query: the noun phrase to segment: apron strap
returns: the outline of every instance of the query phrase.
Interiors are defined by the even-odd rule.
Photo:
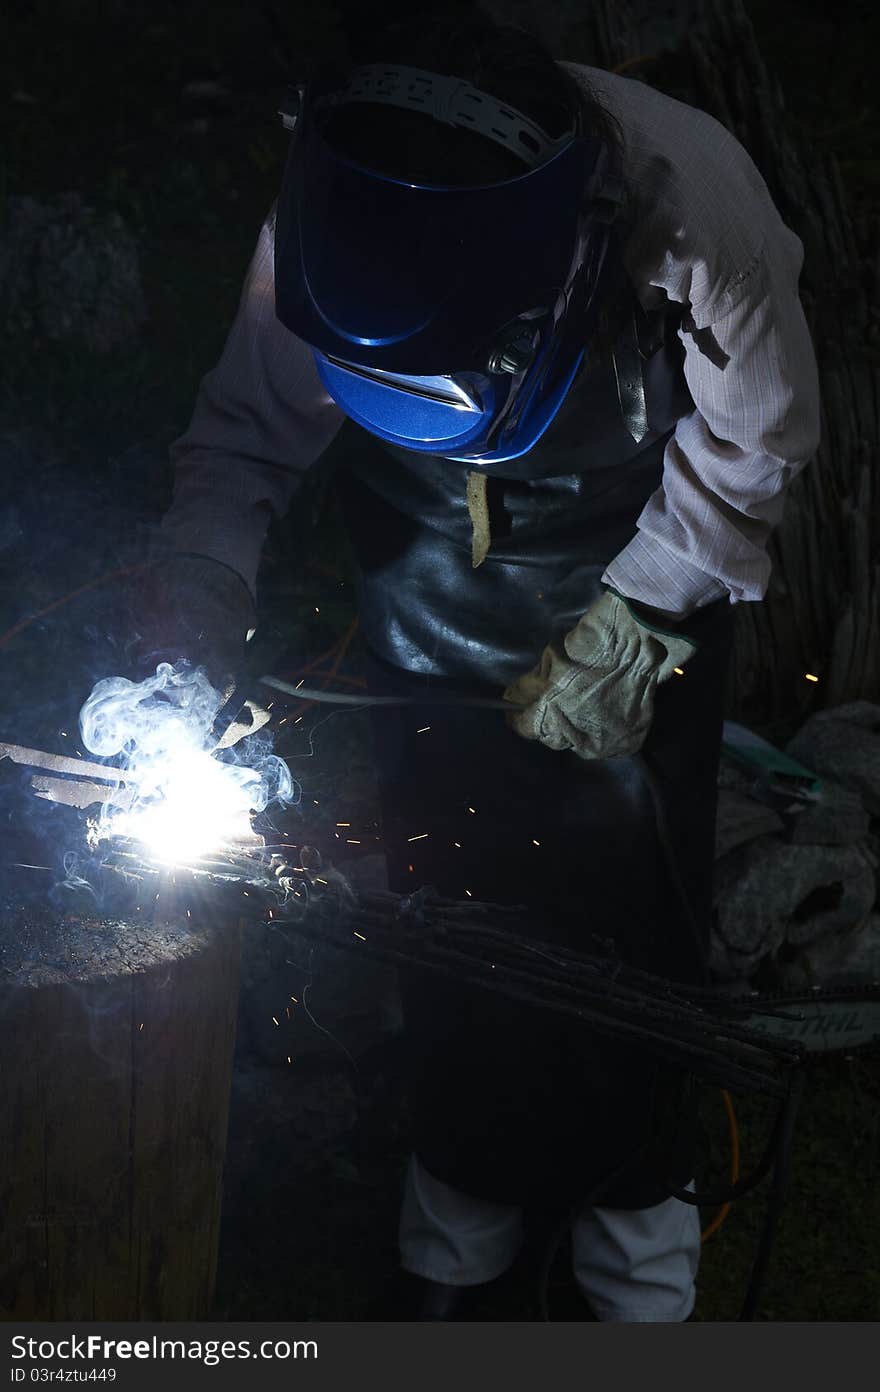
[[[472,568],[476,569],[485,561],[491,544],[491,537],[487,495],[487,474],[478,472],[469,472],[467,479],[466,495],[468,511],[472,526]]]

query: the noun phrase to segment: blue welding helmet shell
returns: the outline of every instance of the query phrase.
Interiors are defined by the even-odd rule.
[[[481,185],[442,185],[391,178],[336,151],[324,134],[319,89],[301,94],[276,214],[275,257],[276,314],[284,325],[312,347],[319,375],[329,394],[346,414],[380,439],[417,451],[484,464],[515,458],[529,451],[555,416],[580,367],[600,304],[609,220],[591,215],[608,156],[596,138],[574,132],[545,161],[503,181]]]

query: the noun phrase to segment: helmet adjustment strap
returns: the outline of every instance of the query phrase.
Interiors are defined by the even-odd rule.
[[[508,104],[461,79],[407,66],[380,63],[361,66],[353,71],[345,85],[339,91],[320,97],[315,105],[332,108],[355,102],[386,104],[426,114],[443,123],[477,132],[519,157],[531,168],[539,166],[567,144],[575,133],[574,127],[555,140],[532,120]]]

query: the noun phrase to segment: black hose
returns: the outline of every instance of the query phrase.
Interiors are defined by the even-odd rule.
[[[754,1320],[771,1250],[783,1204],[790,1171],[794,1129],[798,1109],[803,1092],[805,1079],[803,1072],[799,1070],[793,1077],[790,1091],[778,1127],[777,1155],[768,1204],[745,1298],[738,1321]]]

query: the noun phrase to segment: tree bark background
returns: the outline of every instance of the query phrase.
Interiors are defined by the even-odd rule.
[[[784,220],[801,239],[806,252],[799,290],[818,358],[822,396],[822,439],[818,453],[789,488],[785,516],[768,544],[774,572],[764,602],[737,605],[735,649],[727,692],[727,714],[774,737],[787,738],[811,712],[858,699],[877,700],[880,693],[880,486],[878,459],[880,400],[880,217],[872,211],[851,215],[835,155],[816,150],[788,117],[780,84],[763,59],[742,0],[594,0],[591,5],[563,3],[540,13],[523,0],[486,0],[494,16],[535,29],[558,56],[624,73],[712,114],[736,136],[752,156]]]

